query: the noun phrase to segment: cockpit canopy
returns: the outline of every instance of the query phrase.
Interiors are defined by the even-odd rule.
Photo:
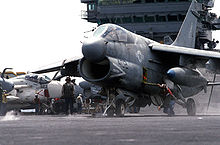
[[[127,31],[119,26],[112,24],[105,24],[100,26],[94,31],[93,36],[94,37],[100,37],[110,41],[125,42],[130,43],[134,43],[134,39],[131,34],[131,33]]]
[[[33,74],[29,74],[25,76],[25,78],[26,80],[38,83],[42,84],[46,84],[50,82],[52,80],[50,78],[44,75]]]

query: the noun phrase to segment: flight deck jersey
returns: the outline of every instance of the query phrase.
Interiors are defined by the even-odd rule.
[[[74,85],[71,83],[65,83],[63,86],[62,92],[63,94],[64,99],[65,98],[74,97],[74,92],[73,94],[74,90]]]

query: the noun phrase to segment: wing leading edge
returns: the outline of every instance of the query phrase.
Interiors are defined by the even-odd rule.
[[[80,56],[81,57],[76,57],[69,59],[65,60],[62,65],[60,65],[48,68],[35,71],[31,72],[34,73],[39,74],[53,72],[57,71],[61,71],[61,73],[63,73],[64,76],[73,76],[80,77],[80,76],[77,69],[78,67],[79,61],[80,61],[82,57]],[[66,70],[64,71],[62,72],[62,70]]]
[[[165,45],[155,44],[156,45],[152,45],[151,48],[154,51],[158,51],[162,52],[173,53],[177,54],[182,55],[197,56],[198,57],[210,59],[211,58],[220,59],[220,53],[215,51],[211,51],[195,49],[183,47],[173,46],[169,45]]]

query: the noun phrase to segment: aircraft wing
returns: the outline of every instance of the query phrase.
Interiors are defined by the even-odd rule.
[[[65,73],[68,73],[64,75],[68,75],[71,74],[71,76],[81,77],[80,76],[78,72],[77,67],[79,63],[79,61],[82,57],[81,55],[80,57],[76,57],[69,59],[64,60],[62,64],[57,66],[47,68],[31,72],[34,73],[39,74],[52,72],[57,71],[61,71],[62,73],[62,70],[65,70]]]
[[[182,55],[197,56],[198,57],[210,59],[211,58],[220,59],[220,53],[215,51],[200,50],[198,49],[189,48],[176,46],[168,45],[167,45],[154,44],[149,47],[154,51],[158,51],[162,52],[173,53],[177,54]]]
[[[59,65],[61,66],[53,67],[49,68],[40,70],[34,71],[31,73],[41,74],[45,73],[52,72],[60,70],[63,66],[64,65]]]

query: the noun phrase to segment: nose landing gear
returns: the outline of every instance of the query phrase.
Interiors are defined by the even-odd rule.
[[[116,89],[109,89],[107,94],[108,98],[106,106],[106,110],[105,110],[103,115],[107,114],[108,117],[113,117],[114,115],[114,114],[118,117],[123,117],[125,115],[126,109],[126,104],[124,98],[123,100],[124,96],[121,92],[114,90]]]
[[[121,100],[117,100],[116,103],[116,109],[115,110],[116,116],[121,117],[123,117],[125,113],[125,111],[126,109],[124,100],[120,99]]]

